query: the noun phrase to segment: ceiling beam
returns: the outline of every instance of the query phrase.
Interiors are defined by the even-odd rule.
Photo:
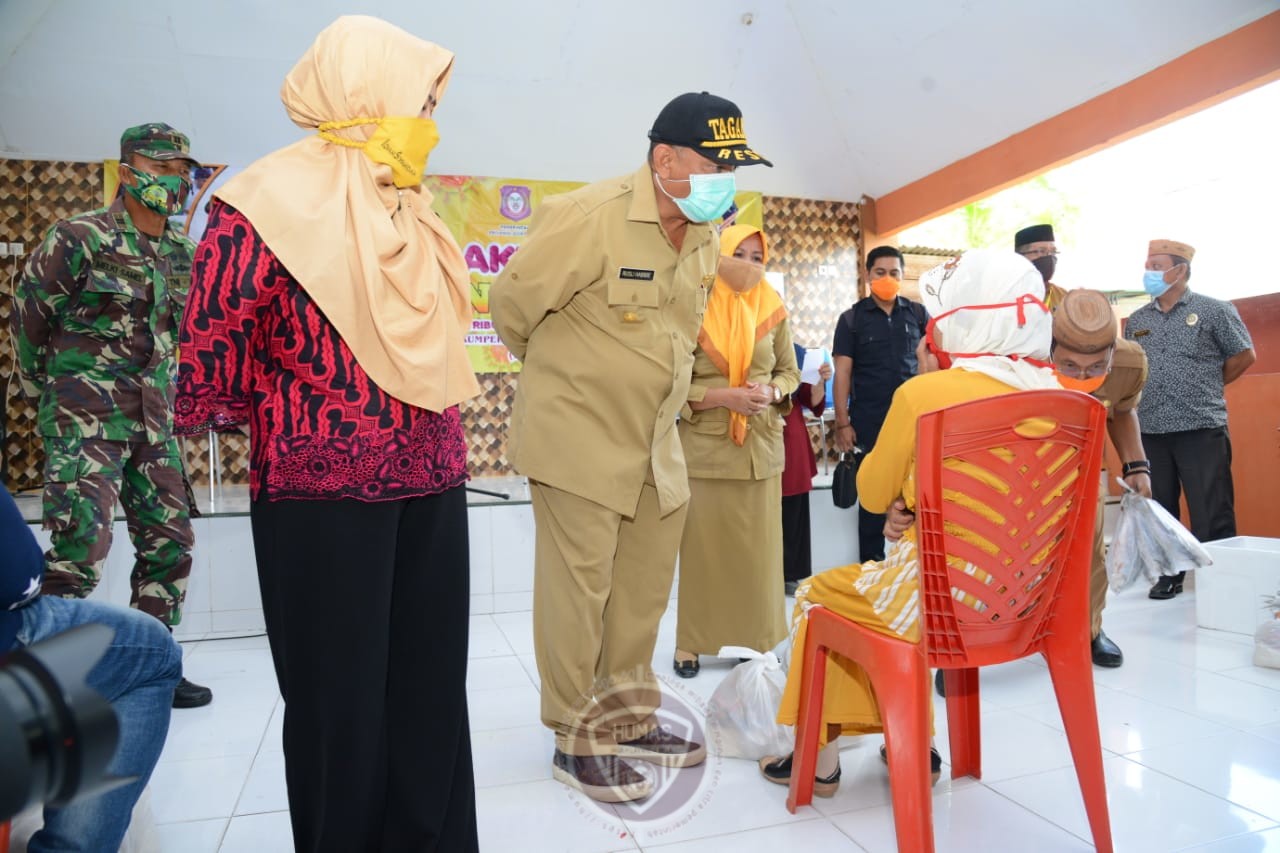
[[[1280,10],[1203,45],[1135,79],[874,200],[880,236],[889,235],[948,212],[1060,166],[1280,78]]]

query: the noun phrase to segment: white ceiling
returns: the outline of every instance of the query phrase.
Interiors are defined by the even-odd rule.
[[[341,13],[375,14],[457,53],[453,82],[436,116],[443,138],[430,163],[432,173],[591,180],[631,171],[643,159],[650,122],[664,103],[678,93],[705,89],[735,100],[743,108],[748,138],[777,168],[751,168],[740,174],[740,187],[778,195],[847,200],[884,194],[1125,82],[1277,9],[1280,0],[835,0],[396,0],[212,0],[0,0],[0,157],[85,160],[115,156],[122,128],[146,121],[166,121],[191,135],[198,158],[240,166],[299,137],[277,100],[280,81],[320,29]]]

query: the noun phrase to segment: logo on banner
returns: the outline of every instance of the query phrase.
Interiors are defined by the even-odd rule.
[[[502,215],[511,220],[518,221],[527,217],[531,214],[530,188],[522,185],[504,185],[501,189],[501,204],[500,211]]]

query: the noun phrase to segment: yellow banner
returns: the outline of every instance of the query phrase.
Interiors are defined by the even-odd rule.
[[[470,273],[473,320],[466,340],[471,366],[476,373],[516,372],[521,366],[501,342],[493,328],[489,313],[488,294],[492,282],[526,238],[531,214],[546,197],[582,186],[582,182],[562,181],[537,181],[469,176],[428,176],[423,184],[434,196],[433,206],[462,248]],[[742,192],[735,197],[735,209],[729,215],[734,221],[762,226],[762,198],[759,192]]]
[[[519,369],[519,363],[509,353],[493,329],[489,314],[488,295],[491,283],[525,239],[533,210],[548,196],[581,187],[581,182],[559,181],[536,181],[468,176],[428,176],[423,185],[434,195],[433,208],[441,217],[461,247],[470,273],[473,318],[466,342],[472,368],[477,373],[511,372]]]

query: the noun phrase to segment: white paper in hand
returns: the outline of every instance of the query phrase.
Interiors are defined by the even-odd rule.
[[[819,371],[820,366],[825,362],[824,352],[820,349],[806,349],[803,364],[801,368],[801,382],[816,385],[821,382]]]

